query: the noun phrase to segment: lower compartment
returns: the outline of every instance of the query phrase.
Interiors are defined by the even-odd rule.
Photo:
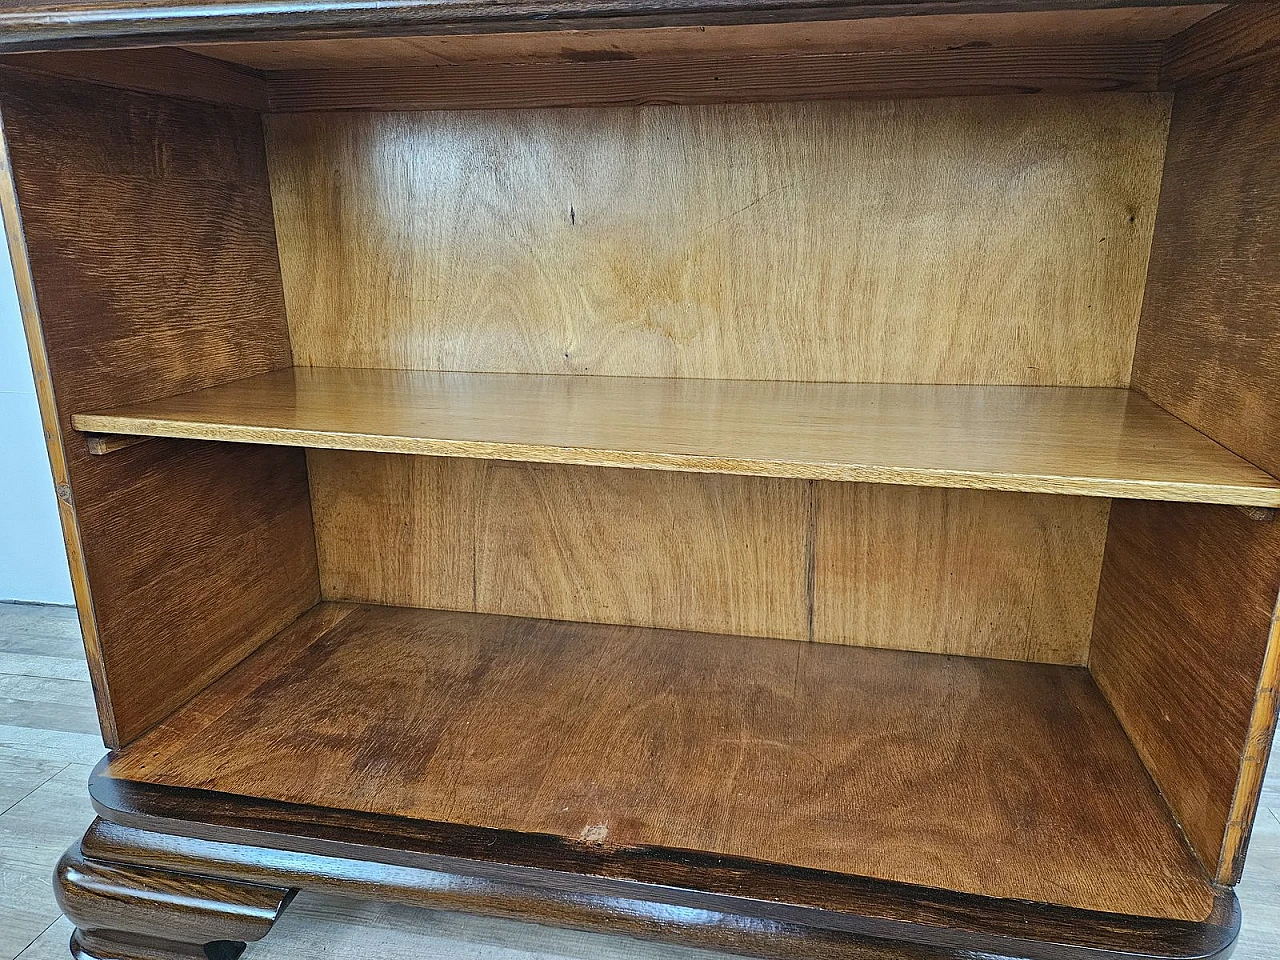
[[[1081,668],[784,641],[389,607],[321,604],[141,739],[110,756],[105,779],[304,806],[313,820],[326,810],[386,818],[380,830],[433,837],[437,852],[501,859],[503,845],[538,851],[540,867],[602,877],[643,865],[647,881],[664,882],[664,871],[698,885],[688,859],[729,864],[740,886],[782,868],[833,878],[866,878],[985,897],[1158,919],[1202,921],[1212,913],[1216,894],[1088,672]],[[831,909],[820,883],[804,905]]]

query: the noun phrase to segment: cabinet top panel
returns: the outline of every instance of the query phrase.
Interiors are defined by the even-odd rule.
[[[504,32],[570,31],[605,28],[643,28],[908,17],[959,16],[1056,12],[1066,19],[1098,10],[1166,11],[1181,26],[1187,8],[1199,8],[1206,14],[1224,6],[1199,0],[840,0],[530,0],[271,0],[255,3],[232,0],[181,3],[152,0],[80,0],[74,2],[37,1],[9,4],[0,17],[0,52],[173,44],[440,35]]]

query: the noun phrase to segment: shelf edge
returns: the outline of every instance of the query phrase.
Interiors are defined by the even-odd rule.
[[[74,414],[74,428],[89,433],[288,446],[381,453],[418,455],[781,478],[1121,498],[1260,507],[1280,507],[1280,484],[1265,486],[1030,474],[999,474],[935,468],[793,461],[556,446],[496,441],[413,438],[382,435],[260,427],[228,426],[200,422],[99,414]]]

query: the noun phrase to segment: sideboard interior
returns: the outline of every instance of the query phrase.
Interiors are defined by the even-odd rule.
[[[571,851],[678,851],[1166,921],[1204,921],[1242,866],[1277,710],[1280,507],[1280,56],[1240,47],[1271,15],[1217,4],[875,18],[848,21],[286,40],[12,53],[0,60],[5,160],[1,190],[111,774],[154,784],[557,838]]]

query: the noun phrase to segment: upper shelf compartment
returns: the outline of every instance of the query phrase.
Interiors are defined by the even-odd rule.
[[[800,478],[1280,507],[1280,483],[1135,393],[1120,389],[1088,388],[850,384],[295,368],[124,408],[75,415],[74,427],[85,432],[246,442],[397,453]]]

